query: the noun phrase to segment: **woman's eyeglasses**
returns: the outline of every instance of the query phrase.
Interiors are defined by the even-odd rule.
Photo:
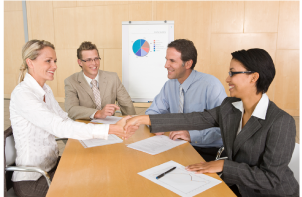
[[[250,73],[255,73],[255,71],[246,71],[234,72],[230,71],[228,72],[230,77],[231,77],[236,74],[248,73],[252,74]]]

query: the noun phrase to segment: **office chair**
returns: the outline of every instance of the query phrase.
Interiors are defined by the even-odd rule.
[[[289,166],[289,168],[293,171],[294,175],[294,176],[298,182],[299,184],[299,144],[297,143],[295,143],[295,148],[293,153],[292,156],[291,160],[288,166]]]
[[[16,166],[15,167],[16,152],[14,139],[13,134],[12,127],[10,126],[9,128],[4,131],[4,164],[5,168],[4,169],[4,196],[7,197],[17,197],[17,196],[14,192],[13,187],[12,189],[13,184],[11,180],[13,172],[14,171],[33,172],[37,172],[42,174],[45,178],[47,182],[48,186],[50,186],[51,182],[50,178],[47,172],[37,167]],[[56,141],[61,140],[66,140],[69,138],[57,138]]]

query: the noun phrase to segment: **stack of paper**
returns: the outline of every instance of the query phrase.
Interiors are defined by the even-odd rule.
[[[103,139],[95,139],[83,140],[79,140],[80,142],[84,147],[84,148],[88,148],[93,147],[106,145],[118,143],[122,143],[124,141],[118,137],[117,136],[113,134],[109,134],[107,140]]]
[[[120,120],[122,119],[122,117],[112,116],[108,116],[104,119],[95,119],[90,122],[94,122],[97,123],[110,124],[114,124]]]
[[[160,186],[164,187],[181,196],[186,197],[191,197],[196,195],[221,183],[221,181],[206,175],[202,174],[195,174],[194,172],[190,172],[185,169],[185,167],[180,164],[173,161],[170,161],[155,167],[149,169],[139,173],[138,174],[150,180],[155,183],[159,184]],[[160,179],[156,179],[157,176],[167,171],[175,166],[176,169],[166,174]]]
[[[128,147],[153,155],[158,154],[162,152],[166,151],[182,144],[186,143],[188,141],[180,140],[172,140],[167,136],[163,135],[159,135],[157,136],[151,137],[128,145]]]

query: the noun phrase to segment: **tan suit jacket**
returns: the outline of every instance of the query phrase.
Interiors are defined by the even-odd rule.
[[[76,73],[65,79],[65,109],[68,113],[69,117],[73,119],[89,119],[92,114],[96,112],[96,107],[94,95],[90,86],[87,82],[83,75],[83,71]],[[102,108],[107,104],[115,104],[115,101],[117,101],[123,115],[135,115],[136,113],[133,104],[129,95],[119,79],[116,73],[112,72],[105,71],[99,70],[98,77],[100,94],[101,96],[101,103]]]

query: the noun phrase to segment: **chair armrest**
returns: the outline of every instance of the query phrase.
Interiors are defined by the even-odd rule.
[[[33,167],[19,166],[8,166],[4,169],[7,171],[16,171],[31,172],[37,172],[42,174],[46,179],[48,186],[50,186],[51,182],[50,177],[47,172],[37,167]]]
[[[63,140],[68,140],[68,138],[55,138],[56,141]]]
[[[223,146],[218,150],[217,155],[215,160],[223,160],[229,158],[227,157],[221,157],[222,152],[224,151],[224,147]]]

